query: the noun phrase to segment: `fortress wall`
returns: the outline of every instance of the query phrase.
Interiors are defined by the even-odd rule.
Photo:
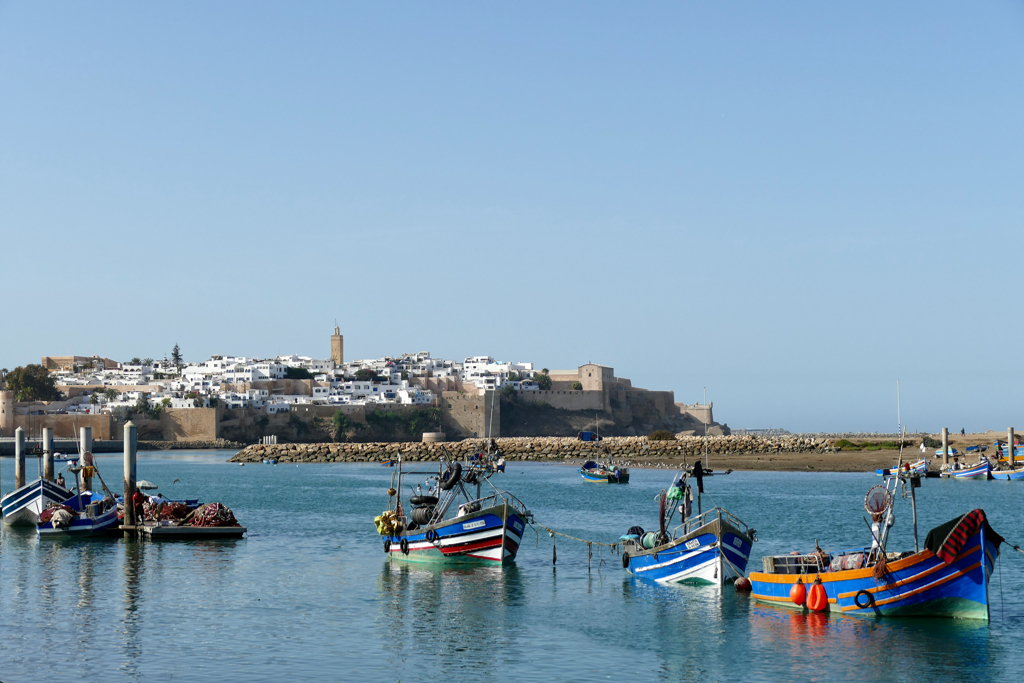
[[[604,411],[605,401],[604,392],[598,391],[553,389],[546,391],[527,391],[519,392],[519,398],[523,401],[537,400],[557,408],[576,411]]]
[[[160,411],[160,427],[163,433],[163,440],[170,441],[216,440],[219,436],[219,415],[221,411],[216,408],[198,408],[172,409],[168,408]]]
[[[107,440],[111,438],[112,426],[112,420],[110,414],[54,414],[52,415],[15,415],[10,435],[5,432],[3,436],[13,436],[13,431],[19,427],[25,429],[27,435],[37,436],[41,429],[47,427],[54,429],[54,437],[67,438],[79,438],[78,427],[93,427],[93,438]]]
[[[461,438],[472,437],[481,438],[489,435],[493,438],[500,436],[500,401],[493,391],[488,391],[481,395],[472,395],[455,392],[443,392],[441,406],[446,432],[450,438]]]

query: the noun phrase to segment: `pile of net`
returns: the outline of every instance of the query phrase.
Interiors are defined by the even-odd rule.
[[[143,506],[144,515],[144,519],[150,521],[158,521],[158,512],[159,514],[159,520],[181,521],[190,514],[191,509],[183,503],[177,502],[169,502],[153,504],[147,501]]]
[[[69,515],[68,522],[75,515],[75,511],[73,509],[66,505],[51,504],[51,506],[42,511],[38,518],[38,523],[44,523],[51,522],[54,516],[57,511],[62,511]],[[58,519],[65,519],[63,515],[58,515]],[[57,526],[56,522],[53,526]]]
[[[192,525],[198,527],[233,527],[240,526],[229,508],[220,503],[210,503],[201,506],[197,509],[191,521]]]

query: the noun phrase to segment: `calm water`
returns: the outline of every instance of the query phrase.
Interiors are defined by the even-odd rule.
[[[234,465],[225,452],[140,453],[139,477],[158,483],[162,492],[227,503],[250,531],[247,540],[222,542],[130,543],[123,540],[40,542],[32,531],[4,529],[0,542],[0,603],[6,624],[0,643],[0,681],[50,681],[75,677],[83,681],[166,680],[271,681],[287,680],[466,681],[635,680],[639,681],[744,680],[861,681],[1020,680],[1024,662],[1020,639],[1024,622],[1024,557],[1005,546],[991,584],[991,624],[938,620],[872,620],[822,615],[805,616],[756,604],[729,588],[721,596],[714,588],[665,588],[626,577],[618,557],[596,552],[589,572],[585,545],[557,538],[558,563],[551,567],[551,538],[528,531],[516,565],[501,569],[434,570],[387,562],[371,520],[384,506],[391,470],[374,465]],[[760,530],[751,565],[760,567],[760,555],[811,549],[816,537],[824,548],[841,549],[870,542],[861,504],[866,490],[881,480],[872,474],[736,473],[707,480],[712,498]],[[634,470],[629,486],[585,485],[568,466],[512,464],[496,481],[528,503],[541,523],[576,536],[612,542],[631,525],[654,526],[656,493],[670,482],[666,472]],[[922,542],[927,529],[974,507],[984,507],[996,529],[1017,545],[1024,540],[1023,483],[927,480],[918,492]],[[891,548],[912,548],[909,506],[901,503]],[[120,480],[120,458],[100,457],[98,463],[108,483]],[[13,485],[13,462],[6,457],[1,464],[4,493]]]

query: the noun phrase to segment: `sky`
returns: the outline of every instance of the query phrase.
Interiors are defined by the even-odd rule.
[[[716,419],[735,428],[784,428],[794,431],[896,431],[898,381],[903,424],[912,430],[1024,428],[1019,394],[1021,220],[1024,215],[1024,4],[1017,2],[689,2],[347,3],[312,2],[0,3],[0,366],[11,368],[51,355],[163,358],[177,342],[189,361],[220,354],[264,357],[292,353],[326,358],[335,320],[345,336],[346,360],[428,350],[437,358],[481,355],[557,369],[599,362],[644,388],[675,391],[676,401],[714,400]]]

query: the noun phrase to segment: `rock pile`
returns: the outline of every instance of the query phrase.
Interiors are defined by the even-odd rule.
[[[235,462],[260,462],[264,459],[276,459],[280,462],[350,462],[383,461],[400,457],[407,461],[436,461],[446,451],[459,460],[483,451],[488,443],[486,439],[468,439],[462,441],[442,444],[414,442],[400,443],[342,443],[250,445],[230,459]],[[610,437],[598,442],[583,442],[571,437],[518,437],[496,439],[501,454],[508,460],[564,460],[586,458],[671,458],[703,455],[705,446],[704,438],[690,437],[668,441],[650,441],[645,437]],[[714,455],[764,453],[835,453],[831,440],[822,438],[787,436],[712,436],[707,438],[707,451]]]

